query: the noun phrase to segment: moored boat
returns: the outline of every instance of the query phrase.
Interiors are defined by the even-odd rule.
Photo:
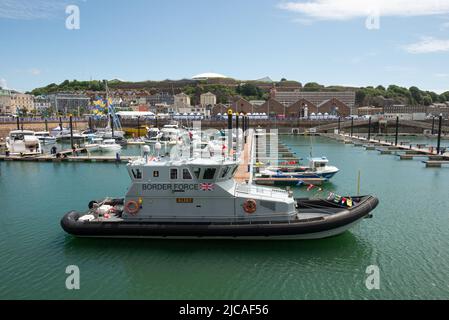
[[[89,202],[89,211],[83,213],[72,211],[66,214],[61,221],[62,229],[73,235],[83,237],[122,237],[175,238],[250,239],[314,239],[334,236],[344,232],[365,218],[370,216],[370,212],[378,205],[378,199],[372,196],[354,197],[345,197],[343,201],[331,199],[295,199],[290,191],[237,183],[233,178],[239,162],[214,158],[205,159],[173,160],[144,157],[129,163],[127,167],[132,183],[125,197],[120,199],[107,198],[102,200]]]
[[[98,149],[103,152],[114,152],[119,151],[122,149],[121,145],[117,144],[115,140],[113,139],[106,139],[98,145]]]
[[[35,136],[44,144],[52,144],[56,143],[56,137],[52,136],[49,131],[43,131],[41,132],[35,132]]]
[[[256,174],[256,178],[261,178],[261,180],[270,178],[274,181],[278,180],[281,181],[289,179],[295,184],[302,181],[309,181],[315,179],[325,181],[327,181],[340,171],[336,166],[330,166],[327,157],[322,157],[320,158],[309,158],[309,166],[275,166],[277,167],[272,166],[260,171],[260,173]]]
[[[12,130],[6,139],[6,146],[7,150],[10,155],[19,155],[24,156],[33,155],[37,155],[42,153],[41,145],[39,139],[35,136],[35,132],[30,130]]]

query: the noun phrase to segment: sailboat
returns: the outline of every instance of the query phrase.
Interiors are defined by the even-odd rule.
[[[125,138],[125,133],[122,129],[120,121],[115,111],[114,106],[110,103],[109,98],[109,92],[107,82],[106,83],[106,103],[108,111],[108,120],[106,128],[102,128],[98,129],[96,135],[104,139],[116,139],[120,140]]]

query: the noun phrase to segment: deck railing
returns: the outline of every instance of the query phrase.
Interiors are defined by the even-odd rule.
[[[289,195],[289,192],[285,190],[273,188],[260,187],[253,185],[237,185],[236,187],[236,191],[240,193],[264,195],[272,197]]]

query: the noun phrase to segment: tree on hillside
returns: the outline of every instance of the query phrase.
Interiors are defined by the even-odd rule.
[[[423,103],[423,96],[420,89],[415,86],[413,86],[409,88],[409,91],[412,98],[412,102],[414,103],[421,104]]]
[[[425,104],[423,105],[428,106],[432,104],[433,103],[432,98],[430,95],[427,95],[423,97],[422,100],[422,104]]]
[[[304,86],[304,91],[319,91],[324,88],[324,86],[319,84],[315,82],[309,82],[311,83],[306,83]]]
[[[260,98],[263,94],[263,93],[260,88],[259,88],[255,85],[251,83],[245,83],[247,84],[240,85],[237,87],[236,92],[241,95],[245,97],[251,97]]]
[[[356,91],[356,101],[355,103],[360,106],[363,106],[366,95],[367,96],[365,91],[362,89]]]

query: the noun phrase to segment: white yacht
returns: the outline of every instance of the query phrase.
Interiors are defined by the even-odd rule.
[[[174,145],[177,144],[181,133],[178,124],[170,124],[168,125],[164,125],[162,129],[161,128],[162,137],[159,139],[162,141],[167,141],[170,145]]]
[[[43,131],[41,132],[35,132],[35,136],[44,144],[52,144],[56,143],[56,137],[52,136],[49,131]]]
[[[94,136],[90,136],[84,146],[87,150],[89,152],[99,151],[100,149],[100,145],[103,144],[103,138],[98,137]]]
[[[116,152],[121,150],[122,149],[121,145],[117,144],[115,140],[113,139],[106,139],[101,143],[99,144],[98,149],[103,152]]]
[[[101,137],[104,139],[124,139],[125,135],[125,132],[121,130],[114,130],[114,132],[112,132],[112,129],[108,128],[104,128],[106,129],[99,129],[97,133],[97,136]]]
[[[57,127],[52,129],[51,131],[51,135],[55,137],[58,136],[69,134],[70,134],[70,130],[67,128],[60,126]]]
[[[6,139],[6,147],[10,155],[37,155],[42,153],[41,143],[40,142],[34,131],[26,130],[14,130],[9,133],[9,135]]]
[[[70,129],[67,133],[63,131],[58,133],[55,137],[57,141],[70,141],[73,137],[73,140],[81,141],[86,139],[86,136],[78,131],[77,130],[73,130],[71,135]]]

